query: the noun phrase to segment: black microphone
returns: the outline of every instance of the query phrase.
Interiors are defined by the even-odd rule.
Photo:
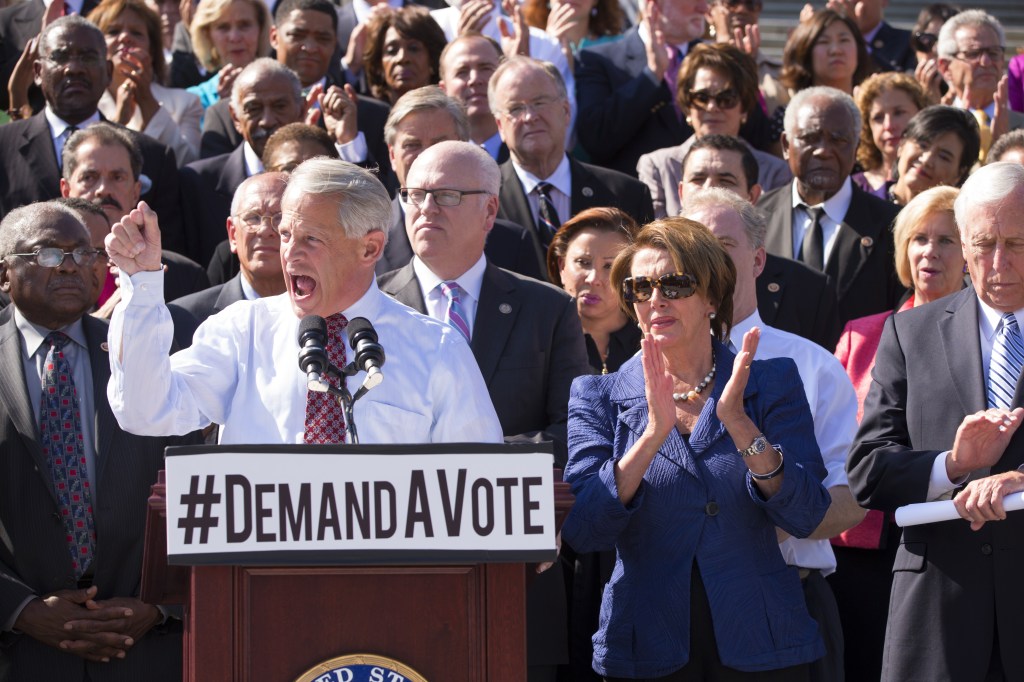
[[[385,351],[378,342],[378,337],[372,325],[366,318],[358,317],[349,321],[347,328],[349,344],[355,354],[354,364],[359,369],[364,370],[367,374],[361,387],[354,397],[356,399],[381,383],[384,377],[380,369],[385,361]]]
[[[307,375],[307,389],[320,392],[327,392],[330,386],[324,377],[328,372],[329,362],[325,347],[327,342],[327,324],[325,318],[315,315],[307,315],[300,322],[298,340],[300,347],[298,359],[301,371]]]

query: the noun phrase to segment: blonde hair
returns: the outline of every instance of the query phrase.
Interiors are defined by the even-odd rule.
[[[260,29],[255,58],[263,57],[270,54],[270,42],[269,37],[271,18],[266,4],[261,0],[204,0],[198,6],[190,30],[194,53],[207,71],[217,71],[226,64],[223,57],[217,53],[210,34],[212,26],[219,21],[225,10],[234,2],[245,2],[254,8]]]
[[[913,199],[899,212],[894,225],[895,259],[896,273],[902,285],[910,289],[913,285],[908,254],[909,241],[924,222],[933,215],[946,213],[952,218],[954,214],[954,203],[961,190],[947,186],[937,186],[922,192]],[[959,241],[960,235],[954,222],[954,231]]]

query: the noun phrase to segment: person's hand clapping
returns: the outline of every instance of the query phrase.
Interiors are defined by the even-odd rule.
[[[143,201],[128,214],[112,226],[111,230],[104,240],[108,256],[114,264],[129,276],[141,271],[157,271],[162,269],[161,258],[161,236],[156,213]]]
[[[747,419],[743,404],[743,397],[746,385],[749,378],[751,364],[755,356],[760,336],[760,331],[759,327],[754,327],[744,334],[742,347],[735,357],[732,374],[725,386],[716,407],[716,413],[719,419],[727,428],[738,419]]]
[[[646,333],[641,341],[642,355],[642,364],[645,381],[645,392],[648,405],[649,417],[646,431],[659,443],[665,439],[676,425],[676,409],[673,394],[673,379],[666,367],[659,343],[650,333]]]

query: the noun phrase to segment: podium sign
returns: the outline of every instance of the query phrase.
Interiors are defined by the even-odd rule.
[[[166,456],[167,550],[170,565],[244,564],[275,565],[335,565],[381,563],[537,562],[555,560],[555,518],[552,455],[541,445],[446,444],[442,445],[306,446],[236,446],[169,448]]]

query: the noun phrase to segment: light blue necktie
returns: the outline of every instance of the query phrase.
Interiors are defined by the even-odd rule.
[[[468,343],[471,341],[471,334],[466,314],[461,302],[461,294],[462,290],[456,281],[444,281],[439,286],[448,301],[448,305],[445,316],[445,322],[455,328],[461,333]]]
[[[1012,409],[1015,390],[1024,362],[1024,343],[1014,313],[1004,313],[1002,323],[994,341],[990,363],[988,387],[988,407]]]

